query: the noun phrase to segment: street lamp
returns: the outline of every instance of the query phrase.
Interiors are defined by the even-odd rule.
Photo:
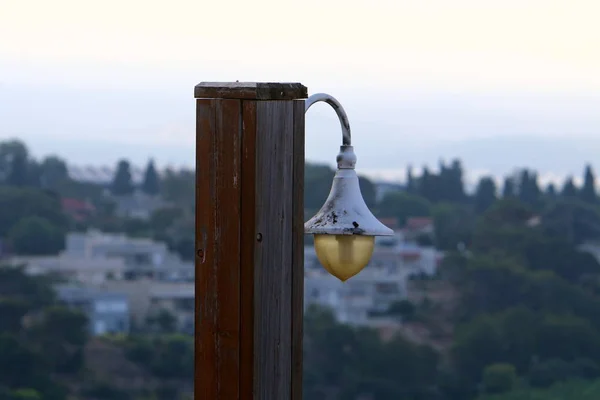
[[[329,196],[317,214],[304,224],[305,234],[313,234],[315,249],[317,257],[325,269],[340,280],[345,281],[360,272],[368,263],[373,253],[375,236],[390,236],[394,234],[392,230],[381,223],[371,212],[367,206],[360,191],[359,180],[355,170],[356,158],[351,141],[350,125],[346,114],[341,104],[332,96],[322,93],[317,93],[305,100],[305,113],[314,103],[322,101],[330,105],[335,111],[340,121],[342,130],[342,143],[337,159],[337,168]]]

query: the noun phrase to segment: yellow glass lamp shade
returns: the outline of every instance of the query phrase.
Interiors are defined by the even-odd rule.
[[[357,274],[367,265],[372,255],[374,247],[374,236],[350,235],[340,235],[314,234],[314,244],[317,257],[324,268],[332,275],[343,281],[345,281]]]

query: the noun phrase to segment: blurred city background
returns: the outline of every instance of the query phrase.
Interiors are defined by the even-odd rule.
[[[596,21],[600,5],[593,1],[381,1],[283,3],[267,0],[257,2],[145,2],[130,0],[96,2],[0,0],[0,197],[0,400],[181,400],[193,398],[195,142],[193,86],[200,81],[289,81],[305,83],[310,93],[329,92],[344,104],[352,125],[362,194],[375,215],[396,233],[393,237],[377,238],[372,260],[362,273],[343,283],[326,273],[317,260],[310,236],[305,239],[304,399],[313,400],[600,400],[600,195],[595,173],[600,153],[600,29]],[[336,115],[316,106],[306,123],[305,217],[311,217],[329,194],[340,137]]]

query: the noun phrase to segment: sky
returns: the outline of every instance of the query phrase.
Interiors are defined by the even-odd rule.
[[[0,0],[0,139],[19,138],[27,143],[35,157],[55,152],[77,165],[114,164],[122,156],[142,165],[152,156],[159,165],[190,166],[194,163],[194,113],[193,86],[201,81],[261,81],[302,82],[313,92],[327,92],[343,103],[351,122],[359,172],[386,179],[402,178],[406,165],[436,167],[440,159],[460,158],[472,176],[488,173],[501,175],[523,166],[538,169],[544,181],[581,174],[585,163],[600,160],[600,65],[600,3],[596,0],[500,0],[412,0],[339,0],[294,2],[263,0],[252,1],[122,0],[87,1],[75,0]],[[311,161],[333,164],[342,138],[336,116],[326,105],[314,105],[306,116],[306,158]]]

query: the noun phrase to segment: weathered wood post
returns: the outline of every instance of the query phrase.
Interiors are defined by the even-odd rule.
[[[301,400],[302,372],[303,258],[304,123],[306,87],[296,83],[236,83],[201,83],[194,88],[197,106],[196,151],[196,273],[195,400]]]

